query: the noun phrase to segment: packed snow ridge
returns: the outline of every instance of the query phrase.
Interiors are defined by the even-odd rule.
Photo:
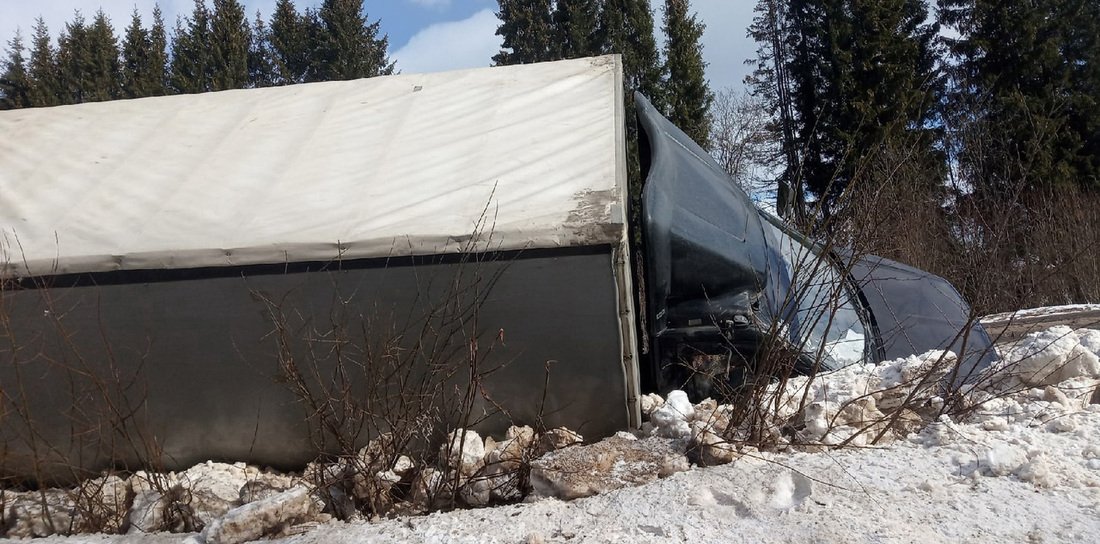
[[[528,427],[514,427],[499,441],[462,428],[451,432],[435,460],[417,462],[404,455],[383,455],[379,442],[367,446],[353,459],[311,465],[302,475],[282,475],[247,466],[206,463],[178,474],[105,476],[74,490],[3,494],[4,526],[9,537],[39,536],[74,531],[98,514],[102,530],[114,532],[182,531],[190,542],[241,542],[280,535],[294,542],[351,542],[366,539],[469,542],[484,541],[665,541],[669,540],[850,541],[862,534],[875,541],[1022,540],[1068,542],[1096,539],[1100,526],[1100,331],[1056,326],[999,348],[1001,360],[959,389],[946,388],[957,362],[954,353],[937,351],[878,364],[856,364],[837,371],[775,383],[737,406],[708,400],[693,405],[681,391],[640,399],[647,422],[638,430],[586,445],[568,428],[538,433]],[[407,517],[453,505],[475,507],[521,501],[531,504]],[[398,520],[361,519],[357,507],[365,504]],[[581,514],[595,510],[610,514],[596,522]],[[100,510],[78,504],[89,495]],[[894,499],[909,501],[896,508],[882,508]]]

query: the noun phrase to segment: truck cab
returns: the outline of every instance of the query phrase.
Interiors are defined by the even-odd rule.
[[[831,371],[854,363],[877,362],[936,349],[951,349],[961,356],[957,379],[964,379],[994,359],[991,341],[957,291],[943,278],[874,255],[858,255],[827,240],[811,240],[766,211],[758,209],[736,182],[695,142],[662,116],[642,94],[636,94],[643,184],[640,215],[641,251],[644,256],[644,284],[638,304],[645,308],[641,350],[646,363],[641,372],[643,390],[685,390],[697,400],[717,394],[725,397],[753,379]]]

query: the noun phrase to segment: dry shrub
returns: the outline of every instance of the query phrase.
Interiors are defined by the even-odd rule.
[[[366,304],[352,296],[355,288],[339,285],[339,275],[333,275],[332,306],[326,320],[303,319],[293,308],[257,290],[252,295],[263,304],[273,328],[271,336],[278,346],[278,377],[304,408],[314,446],[325,455],[306,474],[325,503],[326,512],[342,519],[382,516],[399,512],[411,504],[439,508],[484,504],[486,495],[502,486],[525,489],[529,455],[521,456],[524,462],[508,464],[508,470],[482,465],[470,470],[451,465],[450,459],[462,458],[469,443],[462,439],[446,439],[449,428],[461,433],[492,420],[495,426],[513,419],[486,387],[486,380],[509,363],[502,351],[506,336],[499,323],[482,323],[480,309],[511,261],[496,251],[488,205],[461,251],[453,256],[404,259],[405,274],[416,278],[415,292],[391,305],[372,300]],[[395,473],[394,467],[410,459],[414,468]],[[399,259],[392,259],[386,266],[398,266]]]
[[[902,142],[888,142],[866,156],[859,175],[842,195],[836,221],[842,244],[858,247],[862,252],[880,255],[946,277],[963,295],[978,315],[1039,306],[1100,301],[1100,200],[1100,193],[1075,186],[1053,186],[1021,177],[1027,169],[1021,158],[968,157],[980,165],[965,172],[952,172],[945,185],[939,169]],[[1019,163],[1012,167],[988,164],[996,162]],[[981,154],[982,148],[976,145],[970,154]],[[962,175],[990,177],[962,179]],[[1016,177],[1006,177],[1005,172],[1017,172]]]
[[[841,265],[860,255],[876,254],[943,276],[958,288],[971,307],[971,315],[954,340],[965,342],[978,315],[1033,306],[1100,301],[1100,194],[1075,187],[1034,186],[1022,180],[1000,184],[998,192],[980,191],[956,178],[960,172],[948,172],[949,183],[945,185],[941,158],[920,155],[921,146],[888,140],[876,148],[864,151],[855,175],[825,214],[820,208],[809,210],[798,227],[818,244],[822,255],[835,248],[847,257],[836,262]],[[805,414],[809,397],[793,400],[779,396],[796,379],[804,395],[818,378],[798,376],[821,368],[821,353],[790,339],[788,322],[774,320],[758,324],[763,332],[759,344],[752,349],[730,343],[728,357],[718,356],[708,381],[721,385],[734,378],[722,395],[731,400],[728,431],[723,436],[730,444],[770,448],[780,443],[792,445],[801,428],[777,428],[777,413]],[[870,444],[943,414],[962,415],[982,404],[968,394],[976,380],[989,379],[959,365],[965,361],[942,354],[933,363],[892,387],[907,392],[887,410],[876,406],[875,415],[857,435],[869,435]],[[859,396],[831,409],[830,428],[838,414],[867,411],[867,396]],[[703,366],[683,357],[677,364],[696,371]],[[782,305],[795,303],[805,296],[796,289]],[[1020,388],[1009,388],[998,395],[1020,394]],[[813,264],[807,264],[804,277],[814,277]],[[834,291],[832,304],[845,294]],[[932,396],[937,399],[934,407],[927,404]]]
[[[46,535],[96,532],[117,533],[127,529],[126,515],[134,494],[121,477],[140,467],[160,472],[164,464],[163,449],[147,424],[145,367],[142,353],[124,363],[102,322],[96,330],[73,330],[66,318],[70,309],[86,301],[74,300],[44,279],[0,278],[0,364],[5,368],[0,389],[0,427],[5,446],[0,453],[0,485],[6,497],[1,511],[6,531],[18,528],[21,534]],[[32,327],[15,321],[14,315],[40,315]],[[52,395],[58,405],[42,412],[40,395]],[[148,483],[151,489],[168,492],[167,482],[155,478]],[[98,293],[93,286],[79,298],[97,301]],[[40,383],[54,383],[58,387],[44,392]],[[12,252],[9,245],[0,254],[10,260]]]

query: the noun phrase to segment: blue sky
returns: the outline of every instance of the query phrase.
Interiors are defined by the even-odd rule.
[[[381,28],[389,37],[391,55],[402,72],[428,72],[490,65],[490,56],[498,50],[500,42],[494,32],[498,23],[495,17],[496,0],[364,0],[366,11],[371,20],[381,19]],[[703,40],[705,59],[708,63],[708,77],[714,90],[728,87],[741,88],[741,81],[749,69],[742,62],[754,53],[754,44],[744,35],[756,0],[692,0],[692,7],[707,27]],[[0,49],[7,50],[7,44],[18,26],[27,41],[37,16],[42,15],[55,38],[77,8],[89,19],[99,7],[110,17],[118,34],[129,23],[130,12],[136,7],[148,25],[155,0],[0,0]],[[159,0],[160,5],[170,28],[178,15],[185,16],[192,10],[193,0]],[[258,9],[268,20],[276,0],[242,0],[251,20]],[[320,0],[297,0],[299,10],[319,4]],[[660,25],[660,0],[651,0],[656,10],[656,25]]]

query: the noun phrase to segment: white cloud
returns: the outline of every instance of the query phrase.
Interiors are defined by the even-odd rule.
[[[391,54],[392,59],[397,62],[397,68],[404,73],[421,73],[487,66],[491,64],[491,57],[499,51],[501,44],[500,38],[494,34],[500,22],[492,9],[483,9],[466,19],[434,24],[424,28],[411,37],[405,45]]]

